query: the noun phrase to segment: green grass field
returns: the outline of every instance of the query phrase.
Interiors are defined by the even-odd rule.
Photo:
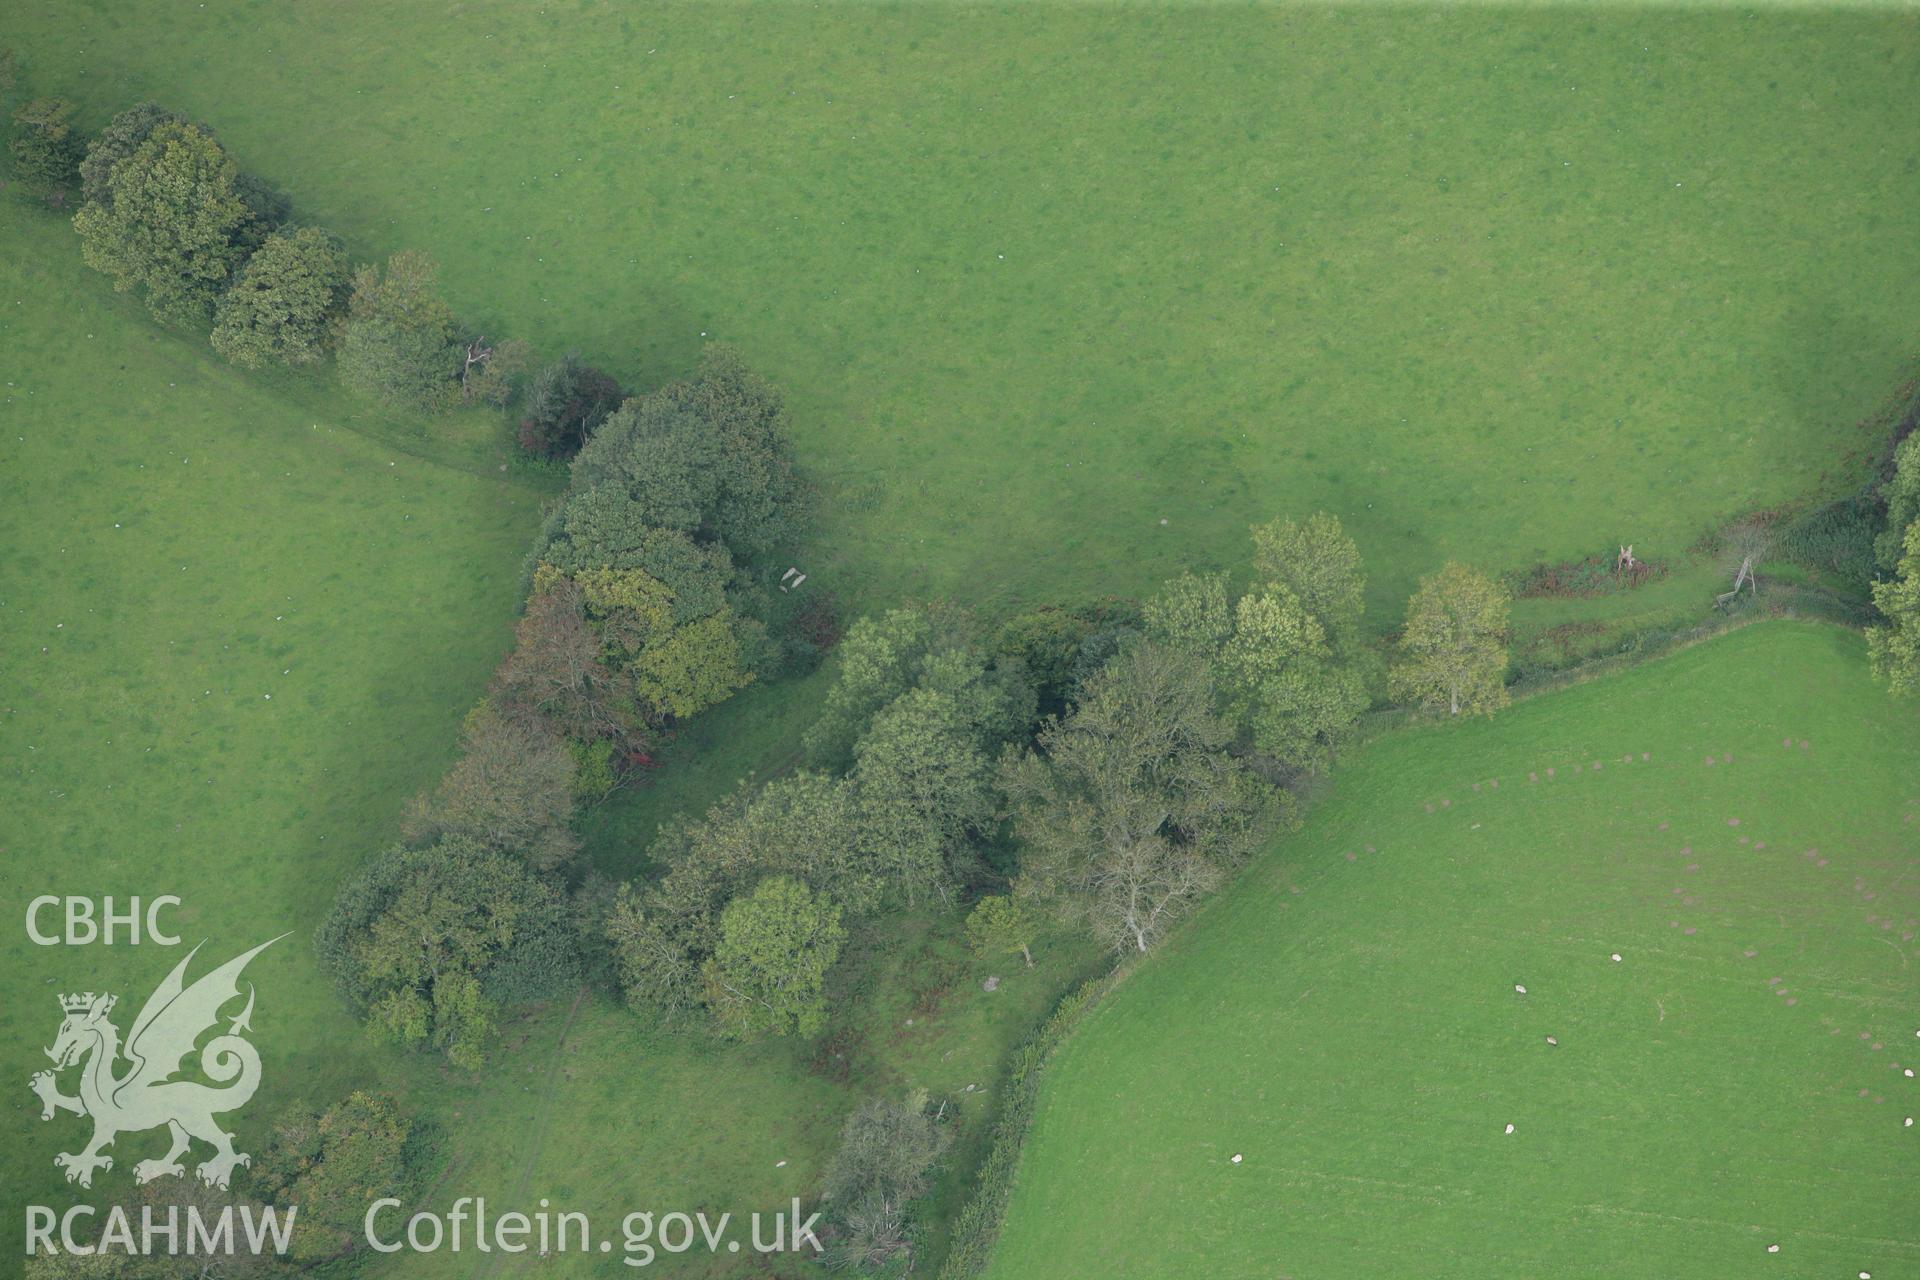
[[[306,936],[340,879],[392,837],[400,803],[450,764],[458,722],[508,643],[518,564],[541,495],[521,485],[419,460],[349,428],[347,404],[301,404],[235,374],[193,344],[159,330],[78,263],[70,229],[10,206],[0,281],[0,343],[9,355],[1,405],[0,636],[6,674],[0,704],[7,767],[0,773],[5,885],[19,913],[38,894],[181,896],[180,934],[228,956],[288,928],[302,931],[257,961],[265,991],[259,1023],[276,1059],[267,1094],[283,1101],[296,1089],[320,1098],[384,1069],[317,973]],[[19,1087],[8,1108],[25,1125],[39,1113],[23,1085],[59,1022],[58,991],[109,988],[136,1005],[179,956],[161,947],[36,948],[17,919],[0,940],[11,984],[0,1011],[6,1078]],[[14,1133],[3,1149],[9,1201],[58,1181],[50,1157],[75,1135],[48,1127]]]
[[[1420,573],[1465,556],[1494,570],[1633,542],[1677,565],[1702,529],[1758,506],[1852,489],[1881,440],[1863,420],[1909,366],[1920,210],[1920,21],[1910,11],[887,4],[24,3],[6,15],[25,88],[81,102],[90,128],[146,96],[212,123],[246,166],[359,255],[423,248],[463,318],[544,351],[576,348],[641,388],[685,369],[703,340],[731,341],[787,390],[820,518],[794,559],[856,610],[946,594],[988,613],[1146,590],[1179,567],[1243,565],[1247,524],[1321,506],[1338,512],[1360,541],[1383,629]],[[446,1172],[436,1193],[561,1197],[597,1216],[637,1207],[754,1210],[815,1183],[838,1123],[859,1098],[924,1084],[939,1093],[996,1080],[1001,1061],[1090,958],[1065,944],[989,999],[973,975],[906,1029],[927,971],[952,967],[953,923],[902,922],[838,996],[860,1052],[846,1079],[809,1064],[807,1046],[721,1051],[644,1034],[604,1000],[529,1012],[478,1079],[369,1046],[314,969],[306,935],[341,879],[394,834],[401,803],[451,763],[458,723],[508,640],[522,557],[555,477],[520,466],[495,418],[422,421],[370,410],[302,377],[248,378],[157,327],[79,264],[77,239],[55,219],[9,197],[0,206],[0,852],[16,903],[40,893],[182,893],[187,934],[217,950],[299,930],[261,961],[259,1027],[271,1070],[248,1142],[296,1094],[323,1101],[378,1082],[446,1133]],[[1403,1027],[1341,1023],[1331,1005],[1313,1050],[1360,1056],[1302,1073],[1264,1049],[1199,1039],[1169,1094],[1143,1032],[1122,1081],[1098,1082],[1099,1044],[1146,997],[1130,990],[1074,1044],[1044,1115],[1011,1227],[1005,1275],[1067,1274],[1116,1223],[1097,1178],[1074,1213],[1028,1199],[1069,1146],[1060,1097],[1135,1089],[1121,1132],[1174,1114],[1253,1051],[1264,1087],[1363,1109],[1392,1096],[1410,1126],[1468,1114],[1463,1097],[1380,1065],[1418,1040],[1421,1078],[1460,1073],[1506,1017],[1548,1018],[1555,988],[1585,990],[1552,929],[1557,916],[1499,916],[1509,888],[1403,912],[1463,911],[1484,932],[1420,968],[1519,964],[1544,977],[1518,1010],[1402,1009]],[[1640,1133],[1667,1162],[1572,1226],[1544,1199],[1521,1223],[1633,1241],[1616,1275],[1719,1237],[1653,1217],[1674,1188],[1709,1201],[1763,1186],[1800,1258],[1870,1226],[1891,1240],[1895,1157],[1807,1187],[1717,1158],[1715,1141],[1833,1151],[1852,1108],[1782,1101],[1800,1067],[1838,1068],[1841,1038],[1757,1068],[1702,1054],[1745,1005],[1709,1005],[1671,960],[1693,1036],[1585,1087],[1622,1098],[1613,1118],[1569,1118],[1590,1140],[1643,1116],[1628,1099],[1701,1091],[1724,1125],[1714,1142]],[[1228,1275],[1318,1207],[1298,1272],[1396,1245],[1372,1223],[1396,1212],[1463,1248],[1457,1170],[1418,1188],[1391,1172],[1421,1149],[1384,1129],[1297,1185],[1260,1183],[1281,1165],[1234,1132],[1250,1159],[1222,1183],[1206,1161],[1142,1145],[1095,1170],[1121,1186],[1124,1238],[1183,1204],[1181,1241]],[[1912,739],[1865,689],[1851,645],[1827,632],[1777,628],[1696,652],[1720,655],[1718,697],[1676,686],[1658,716],[1620,711],[1640,750],[1675,751],[1740,706],[1794,708],[1825,763],[1842,747],[1867,771],[1825,819],[1840,872],[1887,820]],[[1405,851],[1303,872],[1274,954],[1246,954],[1256,881],[1176,945],[1138,991],[1209,951],[1212,980],[1180,998],[1217,1017],[1229,982],[1280,954],[1248,1027],[1271,1029],[1321,960],[1383,971],[1402,963],[1379,903],[1334,901],[1330,881],[1385,870]],[[1407,735],[1375,747],[1279,860],[1287,868],[1352,831],[1417,819],[1365,805],[1449,785],[1529,734],[1582,753],[1608,699],[1707,661],[1695,654],[1446,737]],[[694,724],[649,790],[620,798],[587,822],[592,863],[618,875],[640,867],[652,825],[781,766],[821,680],[755,691]],[[149,988],[177,957],[153,948],[66,954],[1,937],[0,1076],[25,1082],[67,987]],[[58,1201],[72,1124],[39,1126],[23,1083],[1,1152],[9,1241],[26,1197]],[[1625,624],[1697,616],[1708,574],[1694,564],[1647,592],[1578,603],[1527,602],[1525,629],[1578,618]],[[1883,946],[1825,951],[1783,977],[1845,991],[1894,989]],[[928,1260],[937,1258],[992,1103],[976,1097],[937,1190]],[[1562,1061],[1642,989],[1562,1019]],[[1467,1209],[1523,1184],[1546,1195],[1540,1167],[1496,1166]],[[1552,1133],[1533,1074],[1513,1159]],[[1596,1182],[1619,1165],[1567,1145],[1559,1169]],[[466,1260],[408,1258],[383,1274],[472,1275]],[[1530,862],[1572,853],[1543,810]],[[1792,784],[1754,789],[1756,831]]]
[[[1050,1067],[991,1278],[1165,1276],[1687,1277],[1909,1275],[1920,1265],[1912,1186],[1920,1164],[1920,1085],[1901,1072],[1920,1063],[1920,882],[1912,858],[1920,750],[1911,715],[1868,681],[1858,637],[1812,624],[1767,623],[1698,646],[1644,668],[1525,702],[1495,721],[1397,734],[1357,753],[1299,836],[1284,843],[1095,1011]]]
[[[355,1087],[392,1089],[444,1136],[436,1205],[479,1194],[499,1205],[545,1196],[608,1224],[632,1209],[770,1210],[809,1190],[848,1110],[875,1089],[992,1087],[1005,1054],[1090,961],[1084,948],[1059,946],[1040,968],[985,996],[949,921],[904,920],[869,942],[880,958],[847,971],[864,989],[838,996],[850,1059],[841,1073],[810,1067],[811,1045],[785,1043],[735,1050],[646,1034],[609,1000],[529,1011],[479,1076],[371,1045],[318,973],[308,941],[341,879],[395,837],[401,803],[450,764],[459,722],[508,642],[521,562],[544,492],[480,462],[473,421],[374,420],[375,439],[349,426],[365,408],[306,388],[260,388],[149,321],[80,265],[59,222],[28,216],[11,226],[0,274],[0,343],[21,358],[0,402],[0,469],[12,500],[0,507],[0,644],[10,656],[0,714],[9,765],[0,780],[6,888],[20,908],[39,894],[182,896],[177,930],[215,962],[286,929],[295,935],[255,962],[265,1086],[239,1127],[241,1149],[259,1149],[278,1110],[295,1097],[325,1104]],[[0,1157],[8,1240],[19,1241],[20,1203],[71,1203],[51,1160],[84,1133],[71,1116],[43,1126],[25,1084],[59,1023],[59,992],[106,988],[135,1008],[181,954],[162,947],[38,948],[17,928],[0,938],[11,994],[0,1006],[0,1072],[21,1086],[7,1109],[20,1126]],[[632,874],[649,831],[630,815],[594,849],[609,871]],[[667,799],[700,805],[732,780],[692,767],[669,776]],[[391,1274],[472,1274],[471,1254],[390,1261]],[[982,1141],[993,1095],[976,1091],[959,1124],[963,1154]],[[115,1146],[118,1170],[159,1149],[148,1134]],[[953,989],[914,1016],[929,973],[950,973]],[[939,1187],[950,1208],[964,1192],[963,1163]]]
[[[569,345],[644,384],[687,367],[704,336],[732,341],[793,395],[801,458],[825,487],[824,522],[804,554],[815,581],[869,607],[924,593],[997,604],[1136,592],[1193,563],[1243,565],[1248,523],[1324,506],[1348,521],[1371,565],[1376,620],[1392,618],[1416,577],[1451,555],[1502,569],[1636,544],[1641,555],[1670,560],[1705,527],[1745,510],[1856,484],[1871,435],[1853,428],[1896,384],[1915,337],[1910,288],[1920,267],[1920,141],[1906,109],[1920,66],[1920,21],[1911,11],[1533,6],[557,3],[295,5],[100,0],[18,5],[7,26],[30,84],[77,96],[91,122],[149,94],[214,124],[239,157],[365,255],[412,247],[435,255],[462,316],[555,352]]]

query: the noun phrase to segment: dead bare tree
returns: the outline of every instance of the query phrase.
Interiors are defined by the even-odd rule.
[[[469,379],[477,366],[484,365],[493,355],[493,348],[487,345],[485,337],[481,334],[465,347],[464,362],[460,380],[464,393],[469,384]]]
[[[1735,600],[1744,586],[1752,596],[1757,597],[1757,566],[1766,559],[1771,547],[1772,535],[1766,527],[1754,521],[1743,521],[1732,527],[1722,539],[1721,570],[1733,578],[1732,589],[1716,597],[1716,607],[1722,607]]]
[[[462,402],[469,404],[489,404],[503,409],[512,398],[518,381],[531,360],[531,346],[522,339],[512,338],[491,344],[482,334],[465,345],[459,383]]]

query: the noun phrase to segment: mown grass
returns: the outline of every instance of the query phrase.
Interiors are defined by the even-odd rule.
[[[1776,1265],[1795,1275],[1900,1275],[1920,1264],[1911,1193],[1920,1088],[1901,1071],[1920,1062],[1914,961],[1920,909],[1912,852],[1920,742],[1911,714],[1869,681],[1858,636],[1818,624],[1774,622],[1750,627],[1629,672],[1521,703],[1495,720],[1394,734],[1359,751],[1319,804],[1306,831],[1281,845],[1095,1011],[1051,1065],[990,1277],[1364,1275],[1725,1277]]]
[[[79,97],[91,121],[148,94],[212,122],[241,158],[364,254],[416,247],[434,255],[462,315],[554,351],[571,345],[643,385],[685,368],[706,337],[730,340],[793,394],[801,455],[824,488],[825,516],[802,566],[857,606],[937,593],[991,606],[1135,592],[1190,564],[1244,564],[1248,523],[1323,506],[1346,519],[1370,562],[1375,620],[1391,621],[1416,577],[1451,555],[1505,570],[1631,541],[1643,556],[1670,560],[1704,528],[1744,510],[1853,487],[1873,441],[1854,426],[1896,382],[1914,341],[1911,284],[1920,268],[1920,137],[1909,127],[1920,18],[1895,9],[1514,6],[484,3],[461,6],[96,2],[19,5],[8,27],[30,85]]]

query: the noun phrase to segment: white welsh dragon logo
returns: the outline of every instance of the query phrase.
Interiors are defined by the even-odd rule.
[[[247,1104],[261,1081],[257,1050],[239,1033],[249,1031],[255,996],[249,983],[246,1007],[230,1021],[227,1033],[213,1037],[200,1051],[201,1073],[225,1087],[216,1089],[192,1080],[172,1080],[204,1031],[217,1026],[220,1009],[239,996],[238,978],[247,963],[279,937],[242,954],[186,987],[183,977],[198,945],[170,973],[143,1005],[122,1048],[117,1028],[108,1019],[118,997],[90,992],[60,997],[65,1017],[53,1046],[45,1051],[56,1067],[36,1073],[29,1083],[43,1103],[43,1121],[63,1110],[94,1119],[94,1136],[82,1151],[54,1157],[68,1180],[89,1188],[95,1170],[112,1170],[112,1158],[101,1153],[120,1134],[167,1126],[172,1144],[164,1158],[143,1160],[134,1167],[138,1183],[185,1173],[180,1159],[195,1138],[215,1147],[214,1155],[197,1166],[197,1177],[212,1187],[227,1188],[234,1166],[250,1164],[250,1155],[234,1151],[232,1137],[213,1118]],[[60,1094],[54,1076],[84,1059],[77,1097]],[[116,1064],[123,1056],[131,1066],[117,1075]]]

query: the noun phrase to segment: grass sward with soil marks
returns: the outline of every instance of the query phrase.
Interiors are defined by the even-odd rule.
[[[1912,349],[1912,286],[1920,267],[1919,139],[1909,119],[1920,19],[1901,9],[1501,6],[477,4],[459,18],[416,6],[121,2],[20,7],[7,32],[34,90],[80,96],[90,122],[149,94],[213,123],[241,159],[364,255],[412,247],[434,255],[459,314],[486,329],[581,352],[642,386],[687,367],[706,336],[732,341],[793,396],[801,459],[825,485],[824,519],[801,567],[862,608],[923,594],[996,605],[1138,593],[1182,567],[1244,564],[1248,523],[1325,507],[1343,517],[1369,560],[1374,618],[1391,620],[1418,576],[1451,556],[1503,571],[1631,541],[1643,557],[1671,561],[1701,530],[1740,512],[1855,485],[1870,442],[1854,425],[1880,402]]]
[[[1093,1014],[1050,1067],[990,1277],[1165,1276],[1170,1258],[1207,1277],[1397,1275],[1472,1277],[1758,1274],[1776,1243],[1787,1274],[1904,1275],[1920,1263],[1913,1195],[1920,1082],[1905,1073],[1920,1062],[1920,874],[1912,850],[1920,809],[1920,740],[1911,713],[1869,681],[1858,636],[1818,624],[1766,622],[1607,679],[1526,701],[1493,720],[1396,734],[1354,754],[1300,835],[1282,843]]]

